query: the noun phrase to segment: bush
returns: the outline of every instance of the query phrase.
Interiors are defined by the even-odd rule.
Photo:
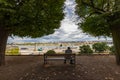
[[[82,45],[84,46],[80,46],[80,54],[92,54],[93,52],[93,51],[90,47],[89,45]]]
[[[49,50],[45,53],[48,54],[55,54],[57,53],[53,50]]]
[[[107,50],[108,48],[107,44],[103,42],[99,43],[94,43],[92,46],[96,53],[97,52],[103,52]]]
[[[114,46],[112,46],[108,49],[110,50],[110,54],[115,54],[115,50]]]

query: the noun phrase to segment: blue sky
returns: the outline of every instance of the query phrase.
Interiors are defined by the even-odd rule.
[[[78,27],[77,23],[81,21],[77,19],[79,18],[78,17],[75,13],[75,7],[76,5],[75,0],[66,0],[64,4],[65,8],[63,11],[65,15],[63,21],[62,19],[60,28],[55,31],[55,33],[45,36],[41,37],[42,38],[37,38],[33,39],[29,38],[26,37],[22,38],[15,36],[13,40],[11,37],[8,39],[8,42],[52,42],[57,41],[55,42],[62,41],[89,41],[98,40],[98,38],[93,37],[89,35],[86,35],[86,34],[81,31],[83,30],[78,29]],[[105,38],[103,37],[101,37],[100,40],[105,40]],[[111,41],[111,38],[107,38],[110,39]]]

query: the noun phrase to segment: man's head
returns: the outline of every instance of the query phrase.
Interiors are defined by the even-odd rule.
[[[70,47],[67,48],[70,49]]]

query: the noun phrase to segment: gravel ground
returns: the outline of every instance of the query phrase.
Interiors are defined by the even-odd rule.
[[[76,65],[70,65],[68,62],[67,64],[63,64],[63,61],[52,61],[48,63],[50,64],[44,65],[43,64],[43,56],[6,56],[6,65],[0,67],[0,80],[120,80],[120,66],[117,66],[115,62],[115,56],[111,55],[98,55],[94,56],[76,56]]]

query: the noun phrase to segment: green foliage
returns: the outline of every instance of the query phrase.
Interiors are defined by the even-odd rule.
[[[82,45],[84,46],[80,46],[80,54],[92,54],[93,52],[93,51],[90,47],[89,45]]]
[[[80,26],[83,31],[88,33],[94,36],[110,36],[110,30],[108,25],[105,19],[103,18],[105,17],[94,15],[96,16],[87,17],[84,22],[80,24]]]
[[[92,47],[95,51],[96,52],[103,52],[107,50],[108,48],[107,44],[103,42],[99,43],[94,43],[92,46]]]
[[[112,46],[108,49],[110,50],[110,54],[115,54],[115,48],[116,47]]]
[[[15,35],[22,37],[27,36],[27,37],[31,37],[36,38],[34,37],[39,37],[53,33],[55,30],[53,29],[59,28],[60,24],[60,20],[64,19],[63,18],[63,6],[64,0],[0,0],[0,28],[5,29],[10,32],[9,33],[11,36],[12,34]]]
[[[112,28],[118,25],[120,25],[120,7],[118,3],[119,2],[120,2],[119,0],[76,0],[77,4],[78,4],[76,8],[77,9],[76,13],[77,12],[81,19],[81,23],[79,25],[80,27],[83,31],[88,33],[94,36],[111,36],[111,32]]]
[[[49,50],[45,53],[48,54],[55,54],[57,53],[53,50]]]
[[[14,49],[6,50],[6,55],[19,55],[19,48],[12,48]]]

